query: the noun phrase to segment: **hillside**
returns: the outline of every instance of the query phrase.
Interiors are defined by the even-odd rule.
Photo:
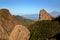
[[[58,22],[54,21],[49,21],[45,20],[47,21],[38,21],[33,24],[32,23],[29,27],[30,32],[31,32],[30,36],[30,40],[46,40],[51,37],[55,35],[60,32],[59,29],[60,31],[60,26]]]
[[[13,29],[15,25],[19,24],[16,20],[10,13],[8,9],[0,9],[0,40],[7,40],[8,37]]]
[[[51,17],[49,17],[50,15],[48,14],[48,16],[47,15],[46,12],[43,11],[43,13],[39,13],[42,14],[42,15],[39,16],[39,19],[42,19],[42,20],[38,20],[37,22],[36,20],[27,19],[27,18],[18,15],[11,15],[8,9],[0,9],[0,40],[26,40],[27,39],[27,40],[49,40],[50,37],[52,37],[57,34],[60,33],[60,25],[59,25],[60,21],[59,20],[60,20],[60,16],[54,19],[49,20]],[[43,14],[45,14],[45,17],[44,16],[42,16]],[[47,19],[47,16],[49,19],[48,20],[46,20]],[[42,12],[40,11],[40,12]],[[27,28],[29,28],[27,29]],[[31,37],[29,38],[29,37]],[[52,40],[54,40],[52,39]],[[59,22],[59,23],[58,22]],[[28,30],[29,29],[29,30]],[[18,38],[17,37],[18,37]],[[54,38],[55,39],[55,38]]]
[[[10,14],[9,10],[8,9],[0,9],[0,40],[9,40],[12,39],[13,40],[13,38],[15,39],[15,35],[18,36],[18,34],[16,34],[16,33],[19,33],[19,38],[16,38],[16,39],[19,39],[19,40],[21,39],[22,40],[22,37],[25,39],[25,38],[28,38],[29,39],[28,37],[29,37],[30,31],[25,27],[31,24],[32,22],[34,22],[33,20],[27,19],[25,18],[20,16],[14,16]],[[15,33],[15,30],[17,30],[17,32]],[[22,37],[20,36],[21,34],[23,35]],[[19,25],[19,27],[15,25]],[[17,27],[18,29],[14,28]],[[12,38],[12,36],[14,36],[13,38]],[[14,33],[15,35],[13,35]],[[15,30],[12,29],[15,29]],[[23,36],[26,36],[26,37]],[[19,38],[21,38],[19,39]],[[23,25],[24,25],[24,26]],[[20,31],[20,32],[19,32]],[[12,35],[11,34],[12,34]],[[25,35],[24,35],[25,34]],[[11,38],[10,38],[11,37]],[[9,39],[10,38],[10,39]]]
[[[25,26],[29,26],[30,24],[34,22],[34,20],[28,19],[24,17],[17,15],[15,15],[17,16],[13,15],[19,23]]]
[[[24,17],[28,19],[34,20],[38,20],[39,14],[37,13],[35,14],[31,14],[21,15]]]

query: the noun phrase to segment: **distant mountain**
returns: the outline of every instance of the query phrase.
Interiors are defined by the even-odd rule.
[[[17,15],[13,15],[19,23],[25,26],[29,26],[33,21],[34,23],[34,20],[28,19],[24,17]]]
[[[55,17],[59,16],[60,14],[60,12],[56,11],[52,11],[50,14]]]
[[[38,20],[39,16],[39,14],[31,14],[29,15],[23,15],[23,17],[33,20]]]
[[[37,20],[38,20],[39,16],[39,14],[32,14],[28,15],[24,15],[22,16],[28,19]],[[54,17],[58,16],[59,14],[60,16],[60,12],[56,11],[53,11],[49,14],[52,15]]]

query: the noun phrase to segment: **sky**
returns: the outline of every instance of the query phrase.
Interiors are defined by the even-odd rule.
[[[40,13],[38,12],[42,9],[45,9],[47,12],[58,11],[60,12],[60,0],[0,0],[0,9],[5,8],[10,10],[11,14],[16,15],[24,15],[31,14],[35,14]]]

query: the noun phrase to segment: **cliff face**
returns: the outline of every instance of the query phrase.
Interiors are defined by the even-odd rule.
[[[28,37],[29,31],[25,26],[23,26],[17,22],[15,18],[13,18],[15,17],[11,15],[9,11],[10,10],[4,9],[0,9],[0,40],[11,40],[9,39],[14,40],[15,40],[14,38],[18,39],[17,40],[21,40],[28,39],[29,35]],[[16,37],[18,36],[18,38]],[[16,27],[16,25],[17,25],[17,26]],[[21,26],[18,26],[19,25]],[[22,32],[19,32],[20,31]],[[20,35],[18,35],[18,34],[19,34]],[[16,35],[16,36],[15,37],[15,35]],[[12,38],[12,36],[13,36],[13,37]]]
[[[18,23],[14,17],[10,14],[9,10],[5,9],[0,9],[0,21],[1,25],[8,33],[8,35],[10,31],[11,32],[15,25],[19,24]]]
[[[9,36],[11,31],[13,30],[14,26],[18,24],[18,23],[14,17],[10,14],[9,10],[5,9],[0,9],[0,39],[3,40],[8,40],[8,36]]]
[[[39,14],[39,20],[52,20],[54,18],[49,14],[43,9],[42,9]]]
[[[0,24],[0,40],[8,40],[8,34]]]

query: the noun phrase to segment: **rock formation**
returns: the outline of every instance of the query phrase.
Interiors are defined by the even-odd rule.
[[[8,36],[7,32],[3,29],[1,25],[0,26],[0,40],[8,40]]]
[[[10,33],[15,26],[15,25],[19,24],[18,23],[15,18],[11,15],[8,9],[0,9],[0,40],[7,40],[7,39],[10,34]]]
[[[13,30],[10,35],[9,40],[28,40],[30,35],[30,33],[28,29],[24,26],[20,25],[16,25],[14,29]]]
[[[0,9],[0,40],[28,40],[29,38],[30,33],[28,29],[24,26],[20,25],[17,24],[19,24],[14,17],[10,14],[9,10],[5,9]]]
[[[39,18],[40,22],[42,20],[51,20],[55,17],[53,17],[49,14],[43,9],[42,9],[39,14]]]

